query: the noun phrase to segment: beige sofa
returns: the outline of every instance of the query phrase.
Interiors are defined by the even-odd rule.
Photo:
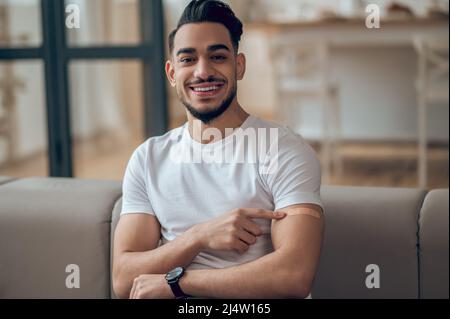
[[[326,209],[326,228],[324,245],[319,268],[312,293],[312,298],[449,298],[449,190],[445,189],[427,192],[417,189],[354,187],[323,186],[322,195]],[[15,179],[0,176],[0,298],[107,298],[114,297],[111,291],[111,269],[110,256],[112,236],[121,206],[121,186],[120,182],[56,178],[37,178]],[[72,272],[66,272],[66,266],[72,264],[79,265],[80,288],[67,288],[66,280]],[[367,288],[366,281],[379,283],[379,288]],[[368,265],[376,265],[379,271],[378,276],[376,271]]]

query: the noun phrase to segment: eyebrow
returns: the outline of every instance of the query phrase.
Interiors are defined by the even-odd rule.
[[[191,54],[196,52],[197,51],[193,48],[183,48],[178,51],[177,50],[176,56],[179,56],[181,54]]]
[[[207,51],[210,52],[219,50],[223,49],[227,51],[231,51],[230,50],[226,45],[222,44],[216,44],[214,45],[208,46]]]
[[[211,52],[224,49],[222,50],[230,51],[230,49],[224,44],[213,44],[215,45],[208,46],[207,49],[208,52]],[[176,54],[176,56],[179,56],[181,54],[191,54],[196,52],[197,50],[194,48],[183,48],[179,50],[178,50]]]

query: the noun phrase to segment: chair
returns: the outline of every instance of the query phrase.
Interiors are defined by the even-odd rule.
[[[292,124],[292,107],[297,107],[301,101],[306,98],[316,99],[320,102],[321,124],[320,153],[322,165],[322,175],[324,183],[329,181],[332,168],[336,170],[337,175],[342,174],[342,159],[337,151],[339,144],[341,132],[340,121],[340,110],[338,88],[336,84],[331,83],[329,73],[329,62],[328,45],[324,42],[296,42],[282,36],[271,43],[271,57],[274,63],[273,67],[277,98],[280,104],[280,110],[279,114],[281,122]]]
[[[414,46],[418,55],[418,72],[416,84],[417,98],[418,126],[418,171],[419,187],[423,188],[427,188],[427,111],[430,105],[437,102],[446,102],[448,107],[449,99],[449,43],[448,38],[430,38],[418,36],[414,38]]]

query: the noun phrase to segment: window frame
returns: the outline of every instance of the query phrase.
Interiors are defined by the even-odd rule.
[[[26,60],[30,59],[43,61],[45,77],[45,98],[46,102],[49,176],[60,177],[73,177],[72,132],[71,134],[70,114],[69,63],[75,60],[114,60],[129,59],[141,61],[142,66],[142,74],[144,118],[144,135],[148,137],[162,134],[168,130],[168,113],[164,64],[165,60],[164,39],[164,24],[162,0],[139,0],[140,24],[141,40],[139,44],[131,46],[110,45],[78,47],[68,46],[65,22],[66,17],[64,0],[40,0],[41,16],[42,44],[38,47],[25,48],[17,47],[0,47],[0,61],[11,60]]]

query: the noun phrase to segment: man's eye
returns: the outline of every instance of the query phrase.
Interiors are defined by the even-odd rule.
[[[221,61],[219,60],[224,60],[227,58],[224,56],[212,56],[212,59],[214,60],[218,60]]]
[[[182,63],[189,63],[193,61],[193,58],[181,58],[179,61]]]

